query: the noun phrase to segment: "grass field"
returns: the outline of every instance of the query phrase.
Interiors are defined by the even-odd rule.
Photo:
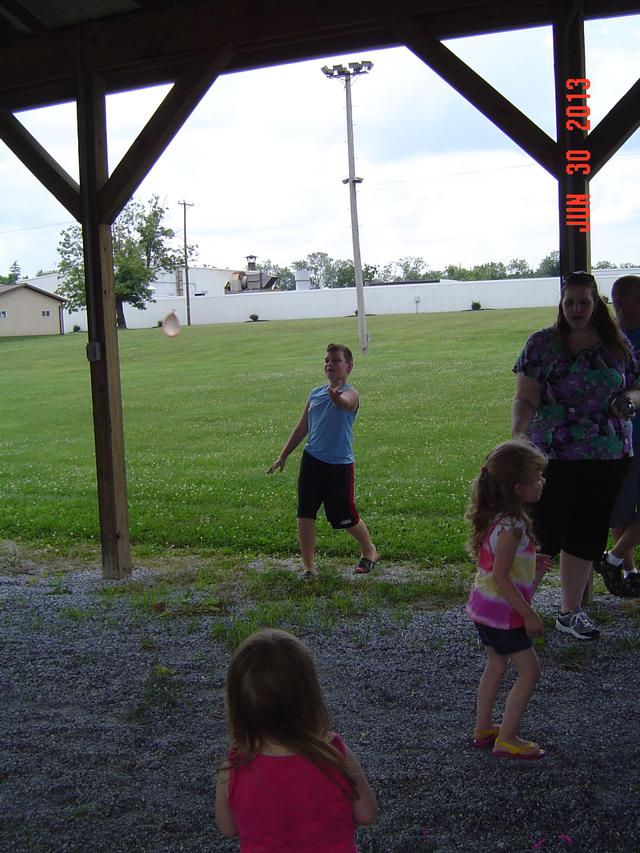
[[[357,354],[357,324],[354,317],[334,320],[269,322],[187,328],[175,340],[164,337],[159,329],[121,332],[120,345],[132,548],[137,555],[159,554],[171,549],[200,553],[287,555],[296,552],[295,489],[299,451],[291,457],[283,473],[268,478],[265,473],[298,418],[310,388],[323,383],[322,358],[328,341],[347,343]],[[469,483],[493,443],[508,437],[514,380],[511,368],[529,333],[553,320],[553,308],[369,317],[370,355],[357,358],[352,377],[361,394],[361,409],[355,428],[357,503],[381,553],[388,558],[432,565],[463,559],[466,533],[463,518]],[[95,546],[98,538],[95,472],[88,364],[84,355],[85,335],[73,334],[54,338],[0,338],[2,421],[0,444],[0,539],[50,546],[58,550]],[[328,556],[355,553],[352,538],[331,530],[323,518],[318,525],[318,550]]]

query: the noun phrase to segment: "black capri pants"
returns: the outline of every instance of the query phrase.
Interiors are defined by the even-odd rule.
[[[594,561],[601,558],[607,544],[610,513],[630,462],[629,456],[614,460],[550,460],[545,471],[545,484],[540,501],[531,507],[535,534],[542,553],[554,556],[562,550],[571,555],[582,559]]]

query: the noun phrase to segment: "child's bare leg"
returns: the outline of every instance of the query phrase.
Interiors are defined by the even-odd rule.
[[[315,522],[313,519],[297,517],[297,521],[299,542],[305,571],[309,571],[313,573],[317,573],[317,569],[315,565]]]
[[[499,687],[504,677],[508,664],[508,657],[499,654],[491,647],[485,646],[486,664],[478,686],[476,710],[476,727],[475,732],[476,736],[481,732],[492,727],[492,713],[496,700]]]
[[[516,681],[508,694],[499,735],[500,740],[515,745],[521,745],[526,742],[517,735],[520,723],[540,676],[540,666],[538,658],[534,649],[530,648],[509,656],[519,672]]]
[[[626,571],[632,571],[635,569],[634,556],[635,547],[640,541],[640,514],[636,514],[630,523],[624,528],[614,528],[612,531],[613,539],[615,544],[610,553],[623,560],[623,566]]]
[[[346,528],[347,532],[357,540],[361,549],[361,556],[373,561],[377,560],[379,556],[373,544],[369,532],[364,522],[361,518],[357,524],[350,528]]]

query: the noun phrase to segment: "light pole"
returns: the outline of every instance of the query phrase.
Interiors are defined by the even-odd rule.
[[[185,278],[186,309],[187,325],[191,326],[190,295],[189,288],[188,252],[187,239],[187,219],[186,217],[187,207],[191,207],[195,204],[182,201],[178,203],[183,207],[183,219],[184,223],[183,232],[184,254]]]
[[[343,79],[345,84],[347,124],[347,136],[349,177],[342,181],[349,184],[350,194],[350,204],[356,292],[360,347],[361,353],[366,354],[368,347],[368,337],[366,327],[366,319],[363,289],[364,285],[360,249],[357,207],[356,185],[362,182],[362,178],[355,176],[355,165],[353,133],[351,89],[351,77],[367,73],[374,67],[372,62],[364,60],[357,62],[349,62],[347,68],[343,65],[326,66],[322,67],[322,71],[329,79]]]

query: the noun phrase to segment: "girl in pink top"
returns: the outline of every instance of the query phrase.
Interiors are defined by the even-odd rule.
[[[356,824],[372,824],[377,816],[377,802],[358,761],[338,735],[330,731],[328,712],[324,703],[311,654],[303,643],[283,630],[263,630],[252,635],[234,652],[227,676],[227,699],[231,746],[227,759],[219,769],[216,790],[216,820],[221,833],[227,837],[240,836],[240,853],[357,853],[354,837]]]
[[[474,622],[486,654],[486,664],[478,686],[474,746],[493,747],[494,756],[523,759],[538,759],[544,757],[544,751],[534,742],[521,739],[518,735],[520,722],[540,675],[540,666],[531,638],[544,634],[542,622],[531,606],[532,594],[552,562],[549,556],[536,554],[536,544],[525,506],[539,500],[544,482],[542,475],[546,465],[546,457],[526,440],[510,440],[499,445],[489,454],[479,475],[474,482],[467,517],[471,527],[470,550],[477,559],[477,573],[467,606],[467,613]],[[507,697],[501,725],[492,722],[492,714],[500,685],[506,673],[510,659],[517,669],[517,678]]]

